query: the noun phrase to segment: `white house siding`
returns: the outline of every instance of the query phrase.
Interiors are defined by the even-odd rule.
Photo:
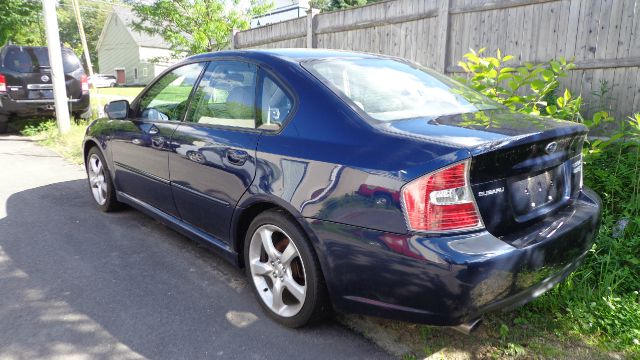
[[[139,48],[140,68],[142,69],[146,68],[147,77],[144,76],[143,70],[139,70],[140,81],[146,84],[150,82],[154,77],[158,75],[170,65],[178,61],[180,59],[172,59],[172,50],[167,49],[148,47],[141,47]]]
[[[274,7],[267,13],[261,16],[250,19],[250,27],[253,28],[266,25],[306,16],[306,12],[309,8],[309,0],[274,0]]]
[[[123,68],[125,70],[126,84],[130,84],[134,83],[134,68],[139,67],[138,50],[138,46],[134,41],[126,27],[117,16],[111,16],[104,33],[101,44],[97,50],[99,59],[99,73],[110,74],[115,75],[115,69]]]

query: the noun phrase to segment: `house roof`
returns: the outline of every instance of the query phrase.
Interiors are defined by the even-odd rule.
[[[131,25],[134,21],[138,20],[135,14],[128,8],[114,5],[111,12],[106,20],[97,44],[98,49],[101,45],[102,41],[108,26],[113,16],[117,16],[123,24],[125,24],[128,31],[134,41],[138,46],[145,47],[151,47],[156,48],[169,49],[170,47],[169,43],[164,40],[159,34],[150,34],[133,30]]]

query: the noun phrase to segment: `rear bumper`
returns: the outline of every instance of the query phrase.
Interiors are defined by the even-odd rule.
[[[21,117],[39,115],[53,115],[55,108],[53,99],[31,100],[15,100],[6,95],[0,95],[0,114]],[[90,110],[90,93],[84,93],[79,99],[71,99],[68,103],[70,111],[74,114],[83,114]]]
[[[499,239],[485,231],[475,234],[435,237],[427,237],[393,234],[317,220],[309,220],[309,225],[316,238],[324,273],[335,308],[342,311],[437,325],[455,325],[475,319],[486,312],[518,306],[534,299],[567,277],[580,263],[593,243],[600,221],[601,206],[599,196],[585,188],[574,203],[537,224],[510,236]]]

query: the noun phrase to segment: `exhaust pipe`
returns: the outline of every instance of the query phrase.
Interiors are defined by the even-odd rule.
[[[476,319],[465,323],[464,323],[454,326],[450,326],[453,330],[457,331],[466,335],[470,335],[472,331],[474,331],[477,327],[482,321],[481,317]]]

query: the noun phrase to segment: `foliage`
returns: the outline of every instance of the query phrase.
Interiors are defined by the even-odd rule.
[[[510,55],[502,56],[499,49],[495,57],[489,56],[485,57],[481,56],[486,49],[482,48],[477,52],[473,50],[463,56],[467,60],[457,63],[469,74],[468,78],[458,78],[474,89],[518,112],[537,115],[549,115],[560,119],[576,121],[583,121],[580,111],[582,104],[582,98],[573,96],[567,88],[559,98],[555,95],[560,86],[560,78],[567,77],[567,71],[575,67],[573,63],[563,58],[536,65],[529,63],[516,67],[504,66],[514,58]]]
[[[10,123],[10,125],[19,131],[22,135],[34,137],[39,143],[52,149],[62,156],[79,165],[83,162],[82,155],[82,142],[88,123],[80,120],[77,124],[72,122],[70,131],[64,135],[59,134],[55,120],[49,119],[35,118],[33,119],[24,119],[20,121]]]
[[[468,77],[459,79],[474,89],[516,111],[529,114],[548,116],[582,123],[592,129],[607,123],[618,125],[609,138],[588,140],[585,144],[583,154],[585,184],[601,196],[603,201],[603,217],[597,240],[584,262],[566,281],[535,302],[524,308],[521,312],[553,317],[561,328],[577,334],[588,334],[596,342],[608,349],[622,350],[633,356],[640,356],[640,252],[640,141],[640,114],[636,114],[623,121],[616,121],[607,111],[608,84],[602,84],[598,94],[603,98],[597,105],[598,111],[590,118],[585,118],[581,113],[583,105],[581,96],[573,96],[568,89],[562,89],[559,81],[574,65],[563,58],[536,65],[526,63],[522,66],[514,67],[504,65],[514,58],[508,55],[503,57],[499,50],[495,57],[483,57],[484,48],[464,55],[466,59],[458,64],[467,72]],[[505,338],[505,329],[501,326],[500,335]]]
[[[584,152],[585,185],[597,192],[603,200],[603,218],[597,241],[582,266],[564,283],[551,294],[540,301],[540,305],[551,311],[569,328],[578,333],[593,334],[598,342],[608,348],[617,349],[627,349],[640,355],[640,298],[638,294],[640,287],[640,202],[640,149],[637,139],[626,141],[618,141],[600,149],[596,152],[588,150]]]
[[[1,0],[0,5],[0,14],[4,14],[0,18],[0,47],[9,41],[17,45],[46,46],[46,37],[43,22],[41,1],[32,0]],[[106,18],[111,9],[111,5],[105,2],[98,2],[83,0],[79,0],[80,11],[92,62],[95,66],[98,62],[96,46]],[[72,5],[70,0],[61,0],[57,7],[57,12],[60,40],[63,45],[72,49],[80,59],[84,58],[79,32]]]
[[[104,3],[98,3],[93,1],[79,0],[81,18],[83,25],[90,54],[91,61],[95,70],[97,71],[98,60],[96,48],[102,29],[105,24],[106,18],[111,10],[111,5]],[[67,47],[71,48],[82,61],[84,64],[84,56],[77,23],[71,3],[71,0],[61,0],[58,5],[57,12],[61,42]]]
[[[228,6],[227,1],[221,0],[156,0],[150,3],[144,2],[130,1],[133,11],[139,19],[132,24],[134,29],[151,34],[159,34],[170,44],[175,56],[180,56],[220,50],[227,48],[229,44],[229,39],[233,29],[245,29],[249,27],[249,19],[256,16],[263,14],[272,7],[272,3],[267,3],[263,0],[250,0],[249,8],[245,10],[240,10],[240,0],[232,0],[233,8]]]
[[[44,30],[42,26],[42,20],[40,15],[42,6],[41,1],[25,0],[1,0],[0,4],[0,40],[0,47],[10,41],[16,44],[29,45],[44,45]]]
[[[367,5],[368,4],[377,2],[382,0],[311,0],[309,3],[310,7],[328,11],[338,10]]]

